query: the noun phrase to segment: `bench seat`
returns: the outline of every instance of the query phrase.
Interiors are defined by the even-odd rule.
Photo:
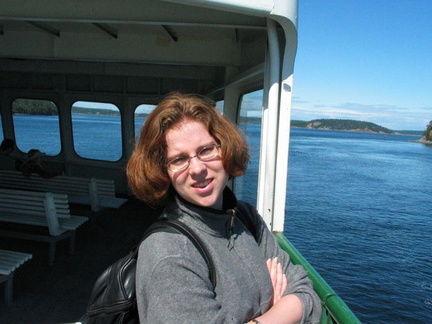
[[[0,249],[0,283],[5,283],[5,301],[7,305],[11,304],[13,296],[13,283],[14,271],[24,263],[32,258],[32,254],[25,253],[5,250]]]
[[[98,212],[104,207],[118,208],[127,200],[115,197],[115,186],[113,180],[79,177],[63,175],[47,179],[35,174],[28,177],[23,176],[21,172],[6,170],[0,170],[0,187],[4,188],[13,189],[34,191],[59,193],[68,195],[69,202],[74,203],[89,205],[91,206],[92,211]]]
[[[26,224],[31,225],[48,227],[49,225],[47,220],[35,215],[26,215],[22,214],[18,218],[16,214],[6,214],[2,213],[0,207],[0,221],[4,222],[22,224]],[[62,229],[67,230],[74,230],[84,223],[89,219],[83,216],[74,216],[70,218],[58,218],[59,224]]]
[[[38,233],[32,230],[28,231],[13,229],[0,229],[0,236],[22,239],[42,241],[50,243],[49,256],[49,264],[52,265],[54,261],[56,246],[57,242],[65,239],[69,239],[69,252],[73,255],[75,248],[75,234],[78,227],[88,221],[88,217],[71,215],[67,195],[48,192],[35,192],[23,190],[4,189],[0,187],[0,222],[11,224],[22,224],[30,226],[35,226],[48,229],[48,235]]]

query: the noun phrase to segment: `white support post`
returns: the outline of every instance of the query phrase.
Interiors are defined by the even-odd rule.
[[[50,192],[46,192],[44,200],[45,212],[49,229],[50,235],[53,236],[57,236],[61,234],[66,231],[60,227],[58,219],[55,205],[53,195],[54,194]]]
[[[268,94],[264,99],[264,106],[262,122],[261,148],[260,155],[260,167],[257,208],[264,219],[268,227],[274,231],[273,217],[274,219],[274,202],[276,194],[275,186],[276,176],[277,143],[278,123],[279,97],[280,63],[279,49],[275,24],[272,20],[268,20],[268,27],[269,47],[267,53],[266,64],[265,68],[268,76],[265,82],[265,89]]]

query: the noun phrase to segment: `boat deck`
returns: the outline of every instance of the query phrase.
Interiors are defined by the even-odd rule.
[[[75,205],[71,207],[74,215],[89,215],[96,218],[94,224],[90,221],[81,226],[77,231],[75,255],[68,255],[68,242],[62,242],[58,244],[55,262],[53,266],[48,266],[48,244],[41,242],[28,241],[0,238],[0,248],[29,253],[33,254],[33,258],[15,271],[13,295],[13,304],[6,306],[4,300],[4,286],[0,286],[0,322],[5,324],[14,323],[36,323],[40,324],[67,323],[76,322],[84,313],[91,290],[95,281],[102,271],[113,262],[128,253],[132,247],[138,243],[144,231],[158,213],[139,201],[131,200],[118,209],[106,209],[94,216],[87,206]]]

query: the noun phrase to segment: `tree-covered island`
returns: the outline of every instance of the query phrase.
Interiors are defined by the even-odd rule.
[[[423,133],[423,137],[419,140],[415,142],[418,142],[423,143],[428,145],[432,145],[432,122],[431,120],[427,126],[426,125],[426,129]]]
[[[355,120],[341,119],[317,119],[309,121],[291,120],[291,127],[298,128],[318,129],[325,130],[347,131],[371,133],[393,134],[397,132],[370,122],[359,121]]]

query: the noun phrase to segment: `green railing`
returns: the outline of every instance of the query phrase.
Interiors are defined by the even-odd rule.
[[[341,324],[361,323],[359,320],[346,304],[335,292],[300,253],[287,239],[282,233],[277,233],[275,235],[281,248],[285,250],[290,255],[291,261],[295,264],[300,264],[308,271],[308,275],[314,284],[314,288],[321,300],[323,305],[323,311],[321,319],[321,324],[330,324],[334,323]]]

